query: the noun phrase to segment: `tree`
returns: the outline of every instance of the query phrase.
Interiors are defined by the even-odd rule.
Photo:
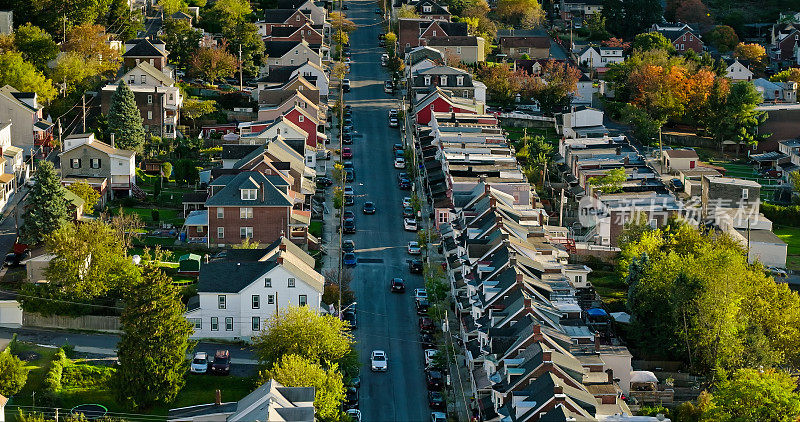
[[[339,318],[329,315],[319,315],[307,306],[292,306],[281,309],[268,320],[262,333],[253,339],[255,352],[258,359],[262,364],[271,365],[277,363],[282,356],[290,354],[297,355],[315,363],[336,362],[342,359],[348,354],[353,343],[353,337],[348,331],[347,323]]]
[[[22,53],[23,57],[34,65],[38,69],[44,71],[47,67],[47,63],[55,58],[59,51],[58,46],[53,40],[50,34],[38,27],[32,25],[28,22],[14,31],[14,43],[18,51]]]
[[[111,225],[99,220],[93,220],[83,224],[66,223],[45,237],[47,250],[54,255],[46,271],[48,279],[57,284],[65,291],[81,299],[89,299],[101,296],[112,290],[119,291],[130,283],[135,276],[137,270],[126,254],[123,243]]]
[[[729,377],[725,376],[718,384],[712,395],[713,409],[709,411],[712,420],[729,421],[782,421],[789,422],[797,420],[800,415],[800,394],[796,390],[796,381],[791,375],[780,370],[771,369],[763,370],[745,368],[734,371]]]
[[[766,52],[764,47],[758,44],[752,43],[738,43],[734,49],[734,53],[735,57],[750,61],[752,63],[757,66],[761,64],[763,59],[766,57]]]
[[[722,149],[724,141],[732,141],[741,145],[754,145],[771,134],[759,133],[758,127],[765,122],[768,116],[766,112],[756,109],[763,99],[751,82],[741,81],[732,85],[727,95],[714,95],[709,99],[710,115],[707,129],[718,144]]]
[[[195,161],[191,159],[181,159],[176,162],[174,168],[174,178],[176,182],[182,182],[186,184],[192,184],[196,182],[199,176],[199,172],[196,165]]]
[[[159,0],[158,5],[161,6],[164,17],[169,17],[178,12],[184,12],[188,11],[188,4],[183,0]]]
[[[42,160],[34,175],[36,182],[29,192],[28,206],[23,217],[24,223],[22,230],[22,236],[26,243],[37,244],[41,242],[45,236],[55,231],[69,219],[69,214],[63,188],[51,162]]]
[[[629,125],[634,126],[634,133],[638,140],[644,144],[652,144],[656,142],[662,122],[655,120],[643,110],[630,104],[625,104],[622,113],[622,121]]]
[[[16,52],[7,52],[0,55],[0,86],[9,85],[22,92],[33,92],[37,93],[39,101],[44,103],[48,103],[58,94],[52,82],[48,79],[30,63],[24,60],[21,54]]]
[[[139,237],[139,230],[143,228],[144,224],[141,220],[138,214],[132,213],[125,214],[121,205],[117,212],[109,219],[103,216],[102,220],[108,220],[110,225],[115,232],[117,237],[121,243],[125,254],[132,247],[133,239]]]
[[[341,403],[345,400],[343,377],[336,364],[327,370],[317,363],[294,354],[285,354],[272,367],[269,371],[261,373],[259,381],[263,383],[273,379],[287,387],[315,387],[315,394],[314,405],[321,420],[339,420],[341,412]]]
[[[770,77],[770,81],[775,82],[787,82],[789,81],[800,82],[800,68],[789,68],[774,75]]]
[[[221,32],[223,28],[234,26],[246,20],[246,17],[252,13],[249,0],[217,0],[208,12],[205,20],[208,27],[212,32]]]
[[[397,19],[416,19],[420,17],[413,5],[403,4],[398,10],[395,15]]]
[[[660,22],[662,18],[662,8],[659,0],[605,0],[603,6],[603,14],[607,20],[607,27],[616,35],[624,38],[628,38],[645,31],[655,23]]]
[[[140,409],[146,409],[154,405],[171,403],[185,383],[184,377],[189,365],[185,355],[193,347],[188,338],[194,329],[184,316],[185,307],[181,301],[180,291],[172,285],[171,279],[151,263],[145,263],[141,277],[132,283],[125,298],[125,307],[120,318],[122,333],[116,349],[120,365],[111,380],[118,402]]]
[[[331,268],[324,273],[325,279],[325,286],[322,300],[324,303],[334,305],[335,308],[339,309],[339,291],[341,286],[341,300],[342,306],[346,306],[355,300],[354,292],[350,288],[350,284],[353,279],[353,272],[348,268],[343,268],[341,272],[341,278],[337,268]]]
[[[115,135],[115,146],[119,148],[135,151],[141,153],[144,145],[145,135],[142,118],[136,103],[134,95],[125,82],[121,80],[116,90],[111,99],[110,107],[107,115],[108,125],[108,132]]]
[[[227,42],[221,42],[216,45],[204,41],[203,45],[195,52],[190,61],[190,74],[200,77],[211,83],[233,75],[237,68],[237,59],[227,51]]]
[[[239,22],[235,25],[223,28],[222,34],[229,42],[229,52],[234,56],[238,53],[238,49],[241,45],[241,63],[243,72],[252,75],[258,75],[263,61],[263,55],[265,50],[265,46],[261,36],[258,31],[258,27],[253,23],[249,22]]]
[[[789,179],[790,185],[796,194],[800,195],[800,171],[794,171],[789,174]]]
[[[166,48],[170,53],[169,57],[172,62],[182,69],[186,69],[199,46],[202,39],[202,33],[194,29],[188,21],[169,18],[165,20],[162,30],[163,31],[162,40],[164,41]]]
[[[24,386],[27,380],[28,370],[20,359],[10,353],[9,349],[0,353],[0,395],[7,397],[11,397],[20,391]]]
[[[463,10],[462,17],[473,18],[477,19],[478,21],[475,31],[488,41],[492,40],[496,37],[497,29],[496,24],[488,16],[490,9],[486,0],[473,0]]]
[[[131,8],[128,0],[111,0],[110,10],[105,25],[109,27],[109,32],[118,34],[121,39],[126,40],[135,38],[139,30],[144,30],[142,13],[140,8]]]
[[[113,38],[106,32],[106,28],[100,25],[87,24],[74,27],[67,32],[67,41],[62,47],[64,51],[80,54],[96,73],[100,75],[113,76],[119,68],[122,62],[121,53],[116,49],[112,47]]]
[[[627,176],[624,167],[609,170],[605,175],[601,176],[591,177],[588,181],[590,185],[606,194],[611,193],[620,192],[622,189],[622,184],[627,180]]]
[[[719,25],[706,34],[706,38],[711,45],[715,47],[721,52],[731,52],[739,42],[739,38],[734,29],[726,25]]]
[[[544,18],[544,12],[541,7],[540,3],[536,0],[498,0],[496,12],[500,19],[509,24],[517,26],[526,29],[534,28],[540,24]]]
[[[187,98],[184,102],[181,108],[181,112],[185,118],[191,120],[193,129],[195,126],[195,120],[198,118],[208,114],[214,112],[216,108],[216,102],[212,100],[202,100],[191,98]]]
[[[709,10],[703,2],[702,0],[683,0],[679,2],[675,11],[675,19],[679,22],[687,22],[698,23],[704,25],[710,24],[712,21]]]
[[[632,44],[632,48],[635,50],[644,51],[656,50],[657,49],[664,50],[668,52],[674,52],[674,47],[671,42],[664,37],[661,33],[653,31],[654,32],[642,33],[636,35]]]
[[[234,249],[259,249],[260,247],[260,242],[256,241],[251,241],[251,239],[249,238],[245,238],[240,244],[236,244],[231,247]]]
[[[606,20],[602,13],[597,12],[593,14],[586,22],[586,27],[589,31],[590,35],[589,36],[590,39],[596,41],[607,40],[610,36],[610,34],[606,28]]]
[[[86,182],[79,181],[68,186],[67,189],[76,195],[84,201],[84,205],[83,210],[84,214],[90,215],[94,214],[94,208],[100,198],[100,194]]]
[[[542,77],[546,83],[537,85],[538,89],[533,95],[539,103],[543,111],[550,113],[560,112],[570,104],[572,95],[577,89],[577,83],[580,78],[581,74],[579,70],[567,63],[563,63],[552,60],[548,60],[542,68]]]
[[[507,64],[499,64],[494,66],[489,66],[483,67],[478,70],[478,75],[480,79],[487,87],[490,98],[495,101],[505,104],[513,103],[515,95],[520,91],[519,79]]]
[[[70,51],[60,55],[52,72],[51,77],[58,83],[63,84],[64,93],[69,94],[79,89],[79,87],[84,86],[88,79],[96,74],[91,64],[86,62],[85,58],[78,54]]]

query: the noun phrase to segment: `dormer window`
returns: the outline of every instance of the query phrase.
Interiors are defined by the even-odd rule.
[[[431,83],[431,77],[429,76],[425,76],[424,78],[424,82],[425,86],[429,86]]]
[[[423,8],[423,12],[426,13],[430,13],[432,11],[432,7],[429,5],[424,5]]]
[[[446,75],[442,75],[441,77],[440,75],[440,82],[442,86],[446,86],[447,84],[447,77]]]
[[[256,200],[257,194],[257,189],[241,189],[241,199],[244,200]]]
[[[463,86],[464,84],[464,77],[462,76],[457,76],[456,81],[457,86]]]

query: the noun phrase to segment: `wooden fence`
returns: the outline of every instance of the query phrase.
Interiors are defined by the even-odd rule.
[[[119,317],[111,316],[97,316],[89,315],[77,317],[63,316],[55,315],[45,316],[38,313],[28,312],[23,312],[22,325],[28,327],[51,328],[109,332],[120,332],[120,324]]]

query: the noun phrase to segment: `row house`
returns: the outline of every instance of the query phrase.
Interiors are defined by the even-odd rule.
[[[283,8],[281,9],[270,9],[266,11],[264,18],[257,21],[255,23],[259,33],[262,37],[267,37],[271,35],[274,28],[293,27],[301,27],[307,24],[313,25],[315,22],[307,15],[300,10],[293,8]]]
[[[672,43],[677,53],[682,53],[688,50],[692,50],[700,55],[704,50],[704,44],[699,35],[698,31],[686,24],[679,23],[673,24],[668,23],[664,25],[654,24],[650,30],[659,33]]]
[[[507,29],[503,30],[499,30],[497,35],[499,50],[509,60],[521,59],[524,55],[529,59],[545,59],[550,57],[550,51],[551,41],[549,36],[545,31],[537,30],[522,30]]]
[[[53,134],[54,124],[45,119],[43,112],[44,106],[38,102],[38,95],[34,92],[21,92],[9,85],[5,85],[0,90],[0,123],[11,123],[10,129],[10,145],[22,149],[25,160],[36,155],[44,156],[55,146]]]
[[[418,73],[424,70],[443,65],[445,61],[444,55],[439,51],[426,46],[422,46],[413,48],[405,54],[405,74],[404,76],[407,80]]]
[[[325,6],[325,2],[310,0],[277,0],[277,8],[285,10],[297,10],[303,13],[304,15],[309,17],[314,23],[322,25],[327,19],[328,15],[328,11]]]
[[[470,72],[460,69],[448,66],[435,66],[415,72],[410,80],[411,96],[415,101],[424,97],[437,87],[447,90],[457,97],[468,99],[474,98],[477,102],[486,102],[486,85],[481,82],[474,79]]]
[[[486,42],[483,37],[475,36],[436,36],[427,39],[426,45],[440,51],[448,61],[455,61],[469,65],[473,65],[484,61],[486,54],[485,50],[486,46]]]
[[[296,92],[300,92],[306,98],[318,106],[325,106],[323,101],[324,97],[313,81],[316,76],[306,76],[296,72],[287,73],[282,73],[283,78],[279,79],[277,75],[275,78],[262,78],[258,83],[258,87],[253,94],[260,105],[267,104],[276,104],[282,101],[281,98],[285,98],[285,95],[292,95]],[[281,94],[281,92],[286,92],[290,94]],[[272,82],[278,80],[281,82]]]
[[[324,68],[314,62],[308,60],[298,65],[284,66],[276,66],[265,69],[268,73],[264,74],[257,81],[257,89],[252,91],[254,100],[259,101],[259,94],[261,90],[281,87],[283,89],[310,89],[314,87],[319,91],[319,95],[325,100],[329,92],[329,78]],[[302,78],[305,81],[298,81]]]
[[[415,47],[427,45],[428,38],[447,36],[453,37],[458,36],[469,36],[468,29],[466,22],[451,22],[448,20],[436,20],[412,18],[402,18],[398,20],[398,42],[403,51],[409,51]]]
[[[417,15],[424,19],[450,21],[451,17],[451,13],[450,13],[447,5],[441,5],[432,0],[415,0],[409,3],[415,8]]]
[[[265,75],[269,73],[269,69],[273,67],[293,66],[307,62],[311,62],[321,67],[323,64],[323,59],[328,57],[329,51],[328,47],[324,44],[310,44],[307,40],[295,41],[276,41],[268,40],[264,41],[265,47],[265,63],[261,68],[261,74]]]
[[[469,99],[465,99],[454,96],[449,92],[437,86],[432,89],[431,93],[420,99],[415,103],[413,111],[416,125],[427,125],[431,120],[434,113],[454,113],[477,114],[485,114],[485,104],[477,102],[475,98]]]
[[[276,41],[293,41],[297,42],[305,40],[311,44],[322,44],[324,39],[323,35],[318,29],[322,28],[315,28],[308,22],[303,25],[295,27],[294,26],[280,27],[274,27],[269,35],[264,37],[265,40]]]

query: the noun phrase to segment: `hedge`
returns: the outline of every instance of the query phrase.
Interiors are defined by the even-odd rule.
[[[55,355],[50,368],[45,376],[44,383],[47,391],[56,392],[60,390],[62,386],[62,381],[64,366],[69,364],[71,362],[67,358],[64,349],[59,348]]]
[[[764,216],[766,217],[774,223],[778,223],[782,225],[786,225],[800,227],[800,206],[796,205],[790,206],[782,206],[761,202],[760,209]]]
[[[115,369],[110,367],[80,364],[71,364],[63,368],[62,384],[62,388],[66,389],[71,388],[79,388],[81,389],[107,386],[110,379]]]

